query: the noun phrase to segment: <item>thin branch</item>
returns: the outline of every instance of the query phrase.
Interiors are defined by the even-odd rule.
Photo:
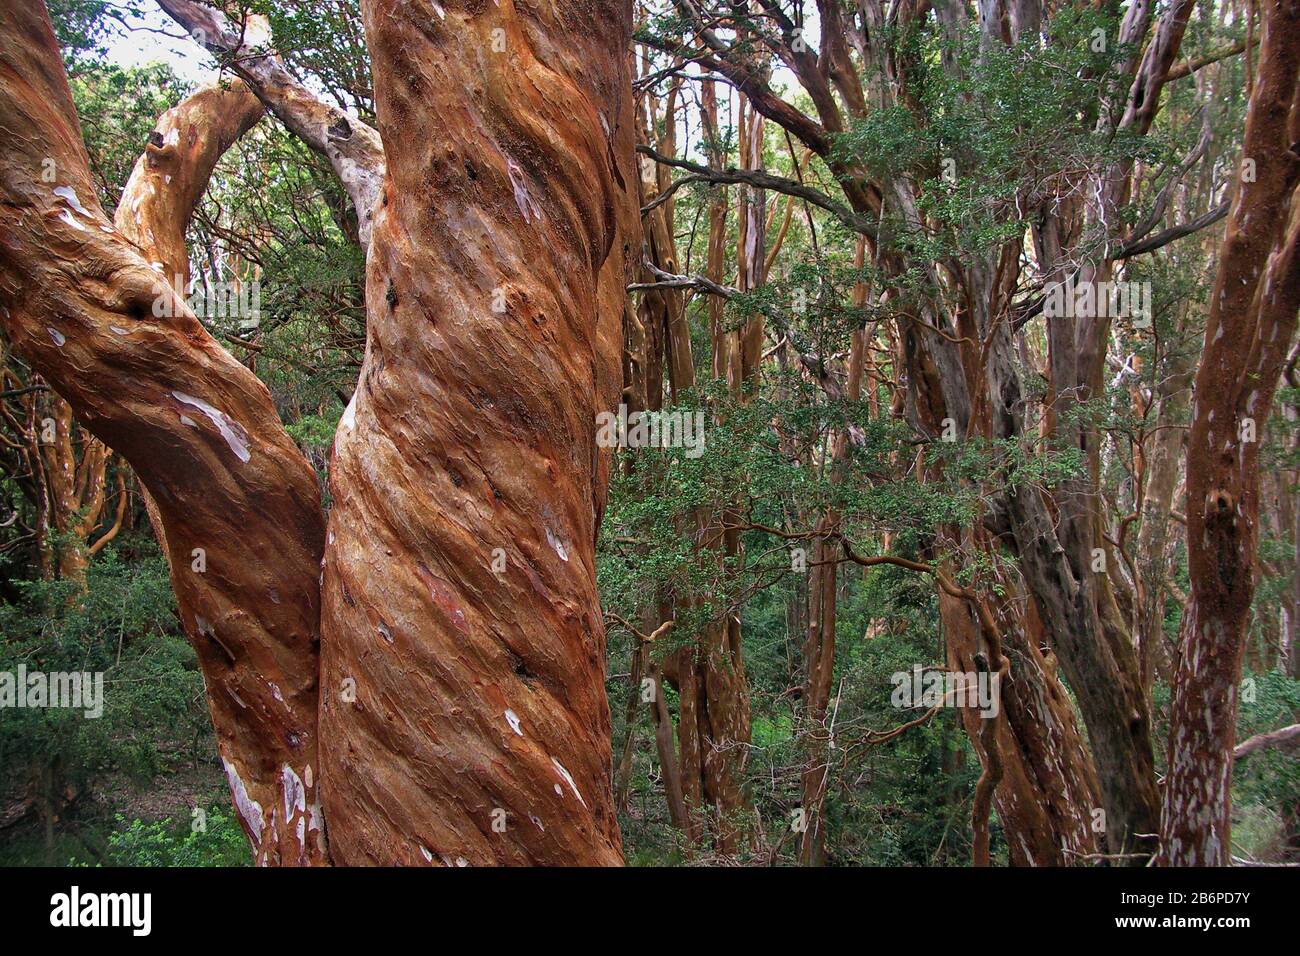
[[[1168,228],[1146,239],[1123,247],[1113,258],[1117,260],[1125,259],[1141,254],[1153,251],[1176,240],[1201,230],[1217,222],[1226,216],[1230,208],[1230,201],[1224,203],[1191,221]]]
[[[637,144],[637,151],[652,158],[658,163],[685,170],[701,180],[722,184],[746,184],[754,187],[797,197],[830,213],[855,232],[874,239],[877,233],[877,224],[818,191],[793,180],[758,171],[729,168],[722,170],[715,169],[686,160],[665,156],[647,145]]]

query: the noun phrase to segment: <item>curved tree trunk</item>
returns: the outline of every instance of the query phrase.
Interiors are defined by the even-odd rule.
[[[518,11],[506,1],[490,11],[425,3],[418,12],[380,1],[366,6],[382,124],[401,163],[372,210],[385,160],[377,132],[341,117],[290,78],[271,52],[236,48],[247,33],[205,5],[177,0],[164,6],[214,51],[238,55],[236,69],[253,90],[203,91],[163,117],[110,225],[96,202],[78,125],[48,17],[38,6],[3,12],[0,120],[15,144],[0,161],[0,314],[10,339],[98,436],[130,461],[151,493],[184,623],[198,652],[237,810],[263,864],[327,861],[317,787],[328,792],[339,861],[620,863],[609,781],[609,720],[602,683],[604,639],[594,581],[594,545],[610,459],[595,446],[595,414],[617,401],[626,258],[637,234],[626,52],[631,8],[576,2]],[[172,285],[185,283],[184,228],[219,155],[262,114],[259,99],[334,166],[357,207],[362,242],[374,226],[368,281],[370,324],[366,369],[336,441],[333,532],[325,543],[315,476],[282,428],[265,386],[211,340]],[[334,676],[320,721],[331,742],[317,761],[317,647],[322,629],[330,642],[325,672]]]
[[[1168,771],[1163,796],[1160,862],[1170,865],[1226,865],[1230,860],[1231,779],[1239,681],[1251,602],[1259,531],[1259,442],[1300,311],[1300,208],[1293,202],[1300,169],[1295,143],[1300,142],[1300,4],[1293,0],[1269,0],[1262,4],[1263,25],[1259,66],[1247,114],[1242,158],[1254,161],[1255,177],[1242,177],[1234,201],[1211,296],[1202,359],[1195,380],[1192,426],[1188,438],[1186,515],[1191,600],[1184,613],[1171,710]]]
[[[630,93],[626,56],[632,18],[629,4],[568,1],[533,5],[371,1],[362,3],[389,169],[374,220],[367,279],[368,344],[360,382],[335,439],[324,601],[322,733],[325,744],[325,799],[333,858],[338,863],[616,864],[622,859],[610,783],[609,713],[603,686],[605,634],[595,588],[595,543],[610,455],[595,445],[595,413],[615,406],[619,394],[624,257],[635,246]]]
[[[240,817],[262,863],[323,862],[324,840],[316,800],[317,567],[324,541],[315,475],[282,427],[266,387],[215,343],[166,281],[166,264],[147,258],[154,253],[184,255],[162,242],[136,244],[132,238],[179,236],[221,150],[253,122],[258,112],[246,93],[234,94],[247,108],[216,107],[209,97],[192,101],[160,124],[159,139],[133,178],[141,190],[128,192],[129,230],[114,228],[99,207],[70,93],[48,16],[39,4],[7,4],[0,15],[0,121],[9,139],[0,167],[0,316],[11,342],[65,398],[89,430],[128,460],[153,496],[163,524],[182,622],[200,658],[219,744]]]

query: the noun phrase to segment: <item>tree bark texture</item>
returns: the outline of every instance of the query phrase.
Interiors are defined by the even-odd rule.
[[[257,118],[252,109],[216,107],[229,99],[202,95],[159,123],[160,144],[141,161],[125,204],[131,218],[124,231],[111,224],[97,202],[77,119],[48,16],[41,5],[17,4],[0,13],[0,120],[10,140],[0,162],[0,314],[11,342],[64,397],[87,428],[130,462],[159,507],[180,614],[203,671],[218,743],[239,815],[262,863],[313,863],[326,858],[317,794],[319,768],[316,739],[318,611],[317,568],[323,543],[323,523],[315,475],[284,431],[265,385],[216,344],[164,277],[167,264],[148,257],[173,252],[166,238],[183,234],[184,223],[220,152]],[[157,176],[149,167],[156,161],[171,171]]]
[[[1300,173],[1300,88],[1300,4],[1294,0],[1268,0],[1261,5],[1262,31],[1258,69],[1248,107],[1242,157],[1253,162],[1255,175],[1240,177],[1211,294],[1202,361],[1195,378],[1192,423],[1188,439],[1186,519],[1191,600],[1184,612],[1171,707],[1168,772],[1163,792],[1160,862],[1169,865],[1226,865],[1230,860],[1231,781],[1238,691],[1249,614],[1254,590],[1260,514],[1259,447],[1263,429],[1300,311],[1300,219],[1293,199]]]
[[[622,859],[610,781],[610,719],[603,685],[605,637],[595,586],[595,541],[611,459],[595,442],[595,413],[616,406],[622,383],[621,346],[625,257],[637,247],[628,49],[630,5],[569,0],[538,4],[372,0],[362,3],[388,171],[375,215],[367,276],[368,344],[359,385],[336,434],[330,480],[333,501],[324,574],[322,731],[332,854],[336,863],[615,864]]]

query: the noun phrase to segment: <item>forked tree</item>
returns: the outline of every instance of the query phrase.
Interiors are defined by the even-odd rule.
[[[644,32],[645,45],[672,59],[673,83],[699,82],[704,165],[677,156],[672,94],[664,122],[632,116],[629,0],[362,0],[378,128],[315,96],[275,56],[263,25],[190,0],[157,2],[238,78],[198,92],[160,118],[110,220],[99,206],[58,46],[43,4],[5,3],[0,18],[0,318],[8,339],[96,437],[128,461],[144,483],[187,633],[197,652],[232,796],[259,863],[606,864],[620,863],[594,554],[611,457],[596,444],[595,415],[620,403],[652,411],[696,382],[682,288],[708,291],[713,373],[740,399],[760,377],[765,331],[789,332],[779,309],[727,329],[721,301],[760,286],[781,239],[765,249],[764,192],[820,209],[850,230],[879,287],[855,283],[854,303],[890,307],[898,414],[924,439],[916,465],[925,480],[943,480],[942,434],[997,447],[1070,449],[1081,466],[1050,489],[1005,458],[978,486],[982,512],[972,527],[942,526],[916,561],[857,553],[835,508],[802,516],[812,561],[802,700],[812,748],[801,779],[804,863],[823,862],[838,563],[895,563],[934,579],[950,668],[1001,672],[1000,717],[962,716],[982,771],[974,800],[975,863],[988,864],[990,811],[997,810],[1013,864],[1063,864],[1097,857],[1198,865],[1227,862],[1234,720],[1260,531],[1259,434],[1287,359],[1300,305],[1299,2],[1261,0],[1258,38],[1191,60],[1181,50],[1196,7],[1188,0],[1123,6],[1105,66],[1080,59],[1075,80],[1099,82],[1059,141],[1147,139],[1174,83],[1230,55],[1253,57],[1242,164],[1219,206],[1157,230],[1181,172],[1163,185],[1153,212],[1130,222],[1147,173],[1123,150],[1016,179],[986,244],[937,258],[909,240],[940,228],[922,185],[935,174],[860,163],[842,144],[882,112],[928,122],[912,83],[924,65],[955,86],[1034,68],[1050,50],[1063,6],[1036,0],[816,3],[821,36],[810,44],[800,3],[671,0],[664,33]],[[366,261],[367,348],[358,382],[335,435],[326,517],[313,471],[285,431],[267,387],[215,342],[185,303],[186,227],[220,156],[268,112],[330,164],[351,200]],[[1185,506],[1191,587],[1177,658],[1163,794],[1151,740],[1153,652],[1164,590],[1126,597],[1124,519],[1114,536],[1102,490],[1104,432],[1086,412],[1105,394],[1112,314],[1052,315],[1035,358],[1020,335],[1061,283],[1110,284],[1134,259],[1227,219],[1192,402]],[[632,672],[678,691],[676,724],[662,693],[655,698],[656,743],[673,821],[697,842],[706,817],[722,852],[746,840],[745,754],[750,718],[737,614],[659,662],[642,642]],[[687,180],[738,187],[737,289],[726,287],[726,195],[710,200],[707,276],[679,276],[671,194]],[[856,329],[846,362],[777,344],[832,398],[874,396],[880,384],[865,331]],[[742,553],[743,514],[699,508],[686,523],[719,567]],[[743,105],[741,168],[723,167],[715,87],[725,80]],[[1177,448],[1167,447],[1141,500],[1152,519],[1173,507]],[[796,180],[763,169],[763,123],[786,138]],[[1158,573],[1168,546],[1143,520],[1135,582]],[[923,28],[954,42],[933,64],[892,36]],[[647,635],[662,634],[675,613],[667,594],[652,594],[641,618]],[[773,91],[776,60],[802,85],[810,113]],[[806,183],[800,166],[815,158],[834,178],[834,195]],[[973,143],[954,142],[953,168],[988,160]],[[830,450],[837,480],[854,436],[844,430]],[[954,581],[971,559],[985,567],[967,587]]]
[[[110,221],[98,204],[61,56],[43,3],[5,3],[0,20],[0,318],[10,342],[48,380],[90,430],[131,464],[149,492],[186,632],[199,656],[219,747],[240,819],[262,864],[612,864],[622,861],[611,792],[603,626],[595,586],[594,547],[610,460],[595,444],[594,413],[618,403],[626,256],[638,247],[629,74],[630,4],[574,0],[535,4],[367,0],[362,5],[376,91],[377,131],[315,97],[247,29],[203,4],[169,0],[161,4],[199,40],[231,57],[242,83],[200,92],[161,118]],[[267,110],[331,162],[354,203],[367,256],[368,342],[359,382],[335,437],[328,528],[313,471],[284,430],[266,386],[215,342],[165,277],[186,274],[185,227],[220,154]]]

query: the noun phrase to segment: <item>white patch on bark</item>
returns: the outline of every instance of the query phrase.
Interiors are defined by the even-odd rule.
[[[352,397],[340,420],[340,428],[350,431],[355,428],[355,423],[357,396],[359,389]]]
[[[263,814],[261,805],[249,797],[245,786],[232,764],[223,758],[223,763],[236,807],[248,828],[255,837],[260,838],[263,827]]]
[[[75,190],[67,186],[61,186],[54,189],[53,194],[61,198],[78,213],[89,218],[94,215],[81,204]]]
[[[320,806],[318,801],[314,801],[308,809],[309,819],[309,830],[312,832],[322,832],[324,828],[323,819]]]
[[[251,455],[246,430],[223,412],[199,398],[174,390],[170,393],[177,401],[195,408],[202,412],[211,420],[234,453],[242,462],[249,462]]]
[[[572,776],[567,770],[559,761],[552,757],[552,762],[556,770],[573,791],[583,806],[586,807],[585,801],[580,793]],[[557,785],[557,792],[562,792]]]
[[[561,559],[566,562],[569,560],[567,546],[563,540],[555,536],[548,526],[545,531],[548,543]]]
[[[526,222],[531,222],[534,217],[539,219],[543,216],[541,208],[531,195],[524,180],[522,172],[512,159],[507,158],[508,170],[508,176],[512,186],[515,200],[523,215]]]
[[[281,777],[285,817],[286,821],[292,819],[296,812],[306,814],[306,790],[302,780],[299,776],[288,764],[283,764],[281,772]]]
[[[504,713],[504,717],[514,732],[521,737],[524,736],[521,729],[519,719],[513,710],[507,709]]]
[[[79,222],[72,214],[69,210],[65,209],[61,211],[59,218],[70,226],[82,231],[86,231],[86,227]]]

